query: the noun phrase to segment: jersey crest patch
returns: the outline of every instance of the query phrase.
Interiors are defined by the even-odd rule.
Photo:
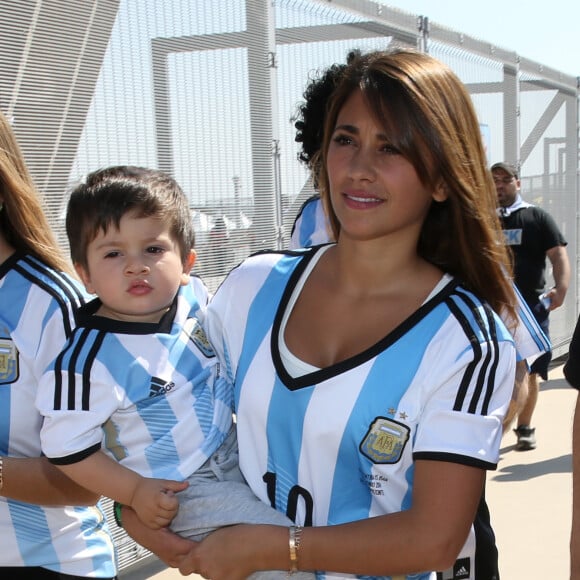
[[[215,357],[215,352],[203,329],[196,318],[189,318],[186,322],[183,327],[184,332],[186,332],[190,339],[207,358],[211,358]]]
[[[410,430],[409,427],[392,419],[381,417],[377,417],[371,424],[359,447],[360,451],[372,462],[376,464],[393,464],[399,461],[409,437]]]
[[[13,341],[9,338],[0,338],[0,384],[9,384],[15,382],[19,377],[19,353]]]

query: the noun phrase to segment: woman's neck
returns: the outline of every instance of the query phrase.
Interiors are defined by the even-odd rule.
[[[419,256],[414,252],[404,252],[402,248],[385,248],[384,244],[371,243],[340,244],[335,247],[335,253],[329,253],[330,270],[332,273],[333,283],[352,294],[375,295],[389,294],[398,287],[411,288],[418,286],[429,286],[436,283],[440,279],[442,272]]]

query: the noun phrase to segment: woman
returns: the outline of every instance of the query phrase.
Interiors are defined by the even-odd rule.
[[[25,578],[44,579],[115,578],[114,550],[102,513],[95,505],[98,498],[74,484],[42,457],[39,437],[41,418],[35,407],[37,381],[47,365],[62,347],[74,323],[74,311],[84,300],[78,285],[67,273],[69,266],[61,256],[49,228],[14,134],[5,116],[0,112],[0,443],[0,536],[4,545],[0,555],[0,576],[12,579]]]
[[[196,572],[214,580],[245,578],[257,569],[317,570],[321,579],[350,577],[436,579],[436,571],[453,567],[462,578],[473,578],[471,526],[482,491],[485,471],[496,467],[503,422],[514,384],[515,350],[511,336],[494,311],[507,311],[510,320],[515,320],[513,290],[504,273],[510,269],[495,211],[495,193],[486,165],[477,118],[465,88],[450,69],[428,55],[402,50],[367,54],[350,63],[331,100],[317,179],[336,243],[290,253],[264,253],[251,257],[230,273],[211,301],[205,322],[208,336],[234,380],[241,469],[255,493],[300,524],[289,529],[267,526],[238,526],[218,531],[193,548],[180,564],[181,573]]]

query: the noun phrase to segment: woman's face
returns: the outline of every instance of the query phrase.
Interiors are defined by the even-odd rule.
[[[442,191],[433,191],[422,184],[413,166],[391,143],[386,130],[378,124],[360,91],[355,91],[340,110],[328,149],[327,166],[331,203],[341,227],[341,236],[364,240],[388,237],[392,240],[409,238],[412,243],[416,244],[423,222],[433,199],[442,201],[446,198]]]

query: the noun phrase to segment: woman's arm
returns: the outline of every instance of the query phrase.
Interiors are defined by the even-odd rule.
[[[465,542],[481,496],[485,474],[483,470],[452,463],[425,460],[416,462],[412,507],[408,510],[342,525],[304,529],[298,557],[299,570],[324,570],[374,576],[393,575],[432,570],[444,570],[452,565]],[[181,574],[200,573],[215,580],[241,580],[256,570],[289,569],[289,531],[284,528],[269,526],[236,526],[219,530],[209,536],[185,558],[180,566]]]
[[[152,552],[163,562],[170,567],[176,568],[180,566],[184,557],[191,553],[198,544],[194,541],[183,538],[167,528],[163,528],[158,530],[153,530],[143,524],[138,517],[134,510],[126,506],[122,506],[121,511],[121,519],[123,527],[128,534],[138,543]]]
[[[93,505],[99,500],[99,495],[80,486],[67,477],[58,469],[49,463],[46,457],[28,458],[2,457],[2,478],[3,482],[0,494],[7,498],[29,503],[48,506],[77,505]]]

